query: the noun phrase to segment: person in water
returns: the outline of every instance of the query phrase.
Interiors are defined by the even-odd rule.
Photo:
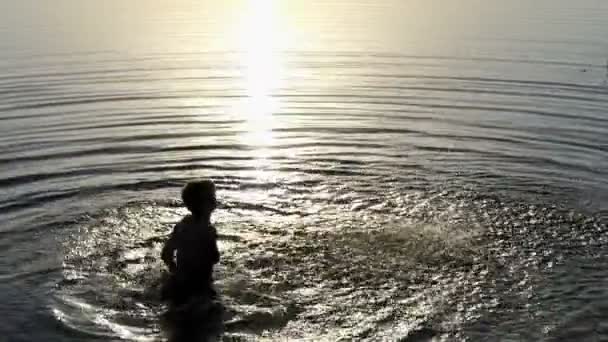
[[[217,205],[215,186],[213,182],[209,180],[189,182],[182,191],[182,198],[185,205],[191,213],[183,218],[174,228],[162,251],[161,258],[168,267],[170,272],[170,276],[162,291],[163,300],[166,300],[177,306],[187,302],[192,298],[198,296],[216,297],[216,293],[213,287],[213,279],[212,275],[214,265],[219,262],[220,257],[217,245],[217,233],[210,221],[211,215]]]

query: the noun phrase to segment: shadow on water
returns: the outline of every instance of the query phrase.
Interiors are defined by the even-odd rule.
[[[221,301],[202,297],[193,300],[179,307],[170,307],[164,312],[160,318],[163,333],[167,338],[169,342],[208,341],[216,341],[220,340],[225,328],[224,325],[225,312],[224,307]]]

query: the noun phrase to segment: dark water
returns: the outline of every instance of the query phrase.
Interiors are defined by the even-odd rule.
[[[158,255],[163,237],[184,212],[178,200],[180,187],[189,180],[208,176],[216,181],[222,206],[216,217],[222,255],[217,278],[227,312],[227,337],[258,340],[346,340],[593,341],[608,338],[608,256],[605,249],[608,238],[608,2],[602,0],[476,1],[189,1],[38,1],[1,2],[0,7],[0,263],[0,335],[8,341],[56,341],[157,340],[161,335],[157,315],[163,310],[154,293],[162,270]]]

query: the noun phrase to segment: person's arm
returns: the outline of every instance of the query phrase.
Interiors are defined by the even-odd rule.
[[[174,257],[175,251],[177,247],[177,239],[176,235],[177,227],[176,225],[168,240],[166,241],[161,254],[161,258],[168,268],[169,268],[170,272],[174,272],[176,270],[177,266],[175,262]]]
[[[215,264],[219,262],[220,258],[220,256],[217,244],[217,233],[216,229],[212,226],[211,233],[211,251],[210,255],[212,264]]]

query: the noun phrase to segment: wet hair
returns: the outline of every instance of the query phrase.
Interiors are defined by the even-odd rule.
[[[192,212],[196,212],[202,207],[208,208],[212,210],[215,209],[216,204],[215,187],[214,183],[210,180],[201,180],[201,181],[188,182],[182,191],[182,199],[186,207]]]

